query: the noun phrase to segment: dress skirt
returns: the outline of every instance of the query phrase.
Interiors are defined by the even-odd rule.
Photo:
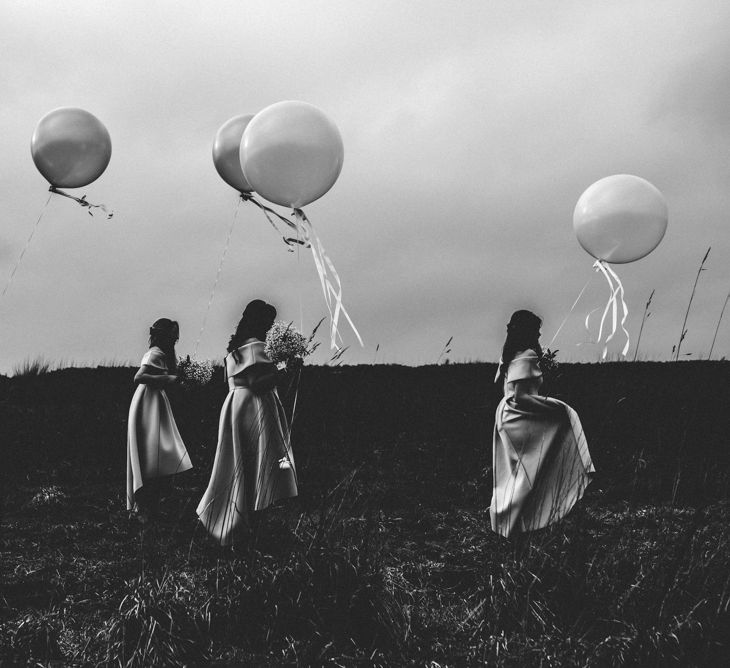
[[[512,533],[540,529],[564,517],[582,496],[594,471],[584,432],[577,413],[563,401],[538,395],[527,395],[519,397],[505,396],[497,408],[493,440],[493,464],[494,486],[490,513],[492,530],[508,538]]]
[[[277,500],[297,496],[297,482],[292,453],[286,428],[286,418],[276,390],[257,394],[245,387],[236,387],[229,391],[221,410],[217,448],[209,484],[197,508],[198,517],[213,538],[223,545],[232,543],[236,534],[250,526],[250,512],[265,509]],[[282,459],[288,463],[282,467],[280,463]]]
[[[139,384],[133,396],[129,411],[127,445],[127,510],[136,508],[135,496],[146,482],[151,479],[175,474],[192,468],[192,464],[175,422],[170,404],[165,391],[143,384]]]

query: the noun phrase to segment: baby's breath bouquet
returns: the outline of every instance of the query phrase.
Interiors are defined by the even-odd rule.
[[[201,360],[191,359],[189,354],[186,358],[180,360],[178,364],[178,375],[184,385],[191,386],[201,386],[205,385],[211,381],[213,374],[213,363],[209,360]]]
[[[560,364],[556,359],[558,351],[547,348],[543,350],[539,360],[539,366],[543,374],[543,379],[546,384],[546,388],[542,391],[549,390],[550,392],[554,391],[554,386],[560,375]]]
[[[283,370],[294,368],[301,365],[305,357],[311,354],[317,347],[319,343],[311,344],[315,331],[308,339],[291,324],[277,319],[268,331],[265,344],[265,353],[272,362],[276,364],[278,369]]]
[[[559,364],[556,358],[559,351],[547,348],[542,351],[542,354],[539,359],[539,364],[540,368],[544,374],[554,376],[558,370]]]

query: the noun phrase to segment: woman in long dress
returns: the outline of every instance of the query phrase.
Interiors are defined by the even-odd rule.
[[[529,311],[521,310],[512,314],[496,380],[503,383],[504,396],[496,411],[493,441],[493,494],[490,508],[491,528],[506,538],[515,533],[540,529],[564,517],[582,496],[594,470],[583,429],[577,414],[570,406],[559,400],[538,395],[543,380],[539,362],[542,352],[539,342],[541,319]]]
[[[142,519],[157,512],[160,492],[160,479],[192,468],[192,464],[175,422],[170,404],[164,388],[178,381],[176,356],[174,346],[179,336],[178,323],[166,318],[156,320],[149,331],[149,349],[142,359],[134,380],[137,387],[132,399],[129,411],[127,445],[127,509],[137,511]]]
[[[224,364],[229,391],[221,410],[217,448],[209,484],[197,508],[198,517],[212,537],[222,545],[229,545],[250,529],[252,513],[266,508],[277,500],[297,496],[297,481],[286,418],[275,386],[277,369],[264,352],[266,334],[274,322],[277,313],[274,307],[260,300],[254,300],[247,305],[235,333],[230,340]]]

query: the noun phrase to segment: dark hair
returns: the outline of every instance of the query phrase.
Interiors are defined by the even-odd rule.
[[[539,357],[543,354],[539,342],[539,336],[542,319],[528,310],[518,310],[513,313],[507,327],[507,336],[503,347],[500,373],[497,382],[503,381],[507,368],[518,352],[530,349],[534,350]]]
[[[230,338],[227,349],[228,352],[233,354],[238,362],[238,355],[237,350],[247,339],[254,338],[264,341],[267,333],[273,324],[277,314],[276,309],[262,300],[256,300],[250,301],[243,311],[242,316],[234,333]]]
[[[154,322],[149,331],[149,347],[158,346],[165,355],[165,361],[169,372],[174,373],[177,368],[177,360],[175,352],[175,344],[179,337],[179,326],[176,321],[166,318],[160,318]]]

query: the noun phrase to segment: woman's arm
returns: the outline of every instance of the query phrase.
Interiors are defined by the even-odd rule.
[[[135,385],[143,384],[158,389],[160,389],[168,385],[178,382],[179,378],[178,375],[168,374],[155,367],[148,365],[142,365],[135,375],[134,380]]]
[[[275,389],[279,374],[276,365],[270,362],[261,362],[253,365],[244,370],[240,375],[245,380],[246,384],[254,393],[259,394]]]

